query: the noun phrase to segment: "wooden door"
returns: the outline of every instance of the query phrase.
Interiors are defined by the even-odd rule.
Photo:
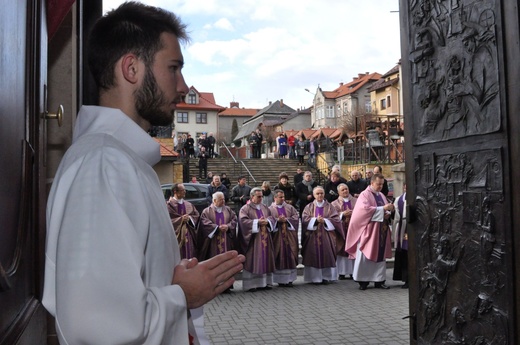
[[[44,111],[43,102],[44,84],[46,77],[46,49],[47,39],[42,1],[2,1],[2,9],[0,13],[0,40],[2,55],[0,62],[0,135],[2,143],[0,147],[0,276],[0,344],[44,344],[46,337],[46,314],[41,304],[45,226],[44,220],[45,204],[45,179],[41,152],[42,140],[42,122],[39,115]]]
[[[411,342],[421,344],[515,344],[518,340],[518,276],[519,218],[518,189],[514,178],[519,167],[518,64],[519,50],[518,1],[480,0],[452,0],[446,1],[400,0],[402,38],[402,68],[405,122],[408,219],[411,245],[409,254],[412,276],[410,283]]]

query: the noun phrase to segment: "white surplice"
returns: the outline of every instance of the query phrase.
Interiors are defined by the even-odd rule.
[[[174,267],[180,262],[179,250],[157,176],[152,168],[160,159],[159,145],[133,121],[118,109],[90,106],[83,106],[78,115],[72,145],[63,158],[53,183],[48,202],[47,215],[47,237],[43,304],[56,319],[56,329],[60,344],[188,344],[188,325],[186,299],[180,285],[171,285]]]

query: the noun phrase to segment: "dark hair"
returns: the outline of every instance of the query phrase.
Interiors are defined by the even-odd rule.
[[[383,175],[378,173],[374,173],[372,176],[370,181],[373,182],[377,180],[378,179],[384,179],[384,176]]]
[[[283,172],[279,174],[279,179],[286,177],[284,178],[288,179],[289,179],[289,178],[286,172]]]
[[[285,194],[283,190],[279,189],[275,189],[274,192],[274,196],[279,195],[277,194],[282,193],[285,197]]]
[[[239,177],[238,175],[237,181],[239,181],[246,178],[245,175],[240,175]]]
[[[155,54],[164,47],[160,37],[162,33],[172,33],[182,42],[189,43],[189,37],[186,31],[186,27],[175,14],[157,7],[149,6],[136,2],[130,1],[122,4],[116,9],[109,12],[97,21],[89,35],[88,44],[88,61],[90,69],[98,88],[106,90],[113,86],[115,82],[114,72],[115,64],[124,54],[132,53],[144,61],[145,67],[150,67],[154,60]]]
[[[378,165],[374,166],[374,168],[378,168],[380,174],[382,174],[382,167]]]

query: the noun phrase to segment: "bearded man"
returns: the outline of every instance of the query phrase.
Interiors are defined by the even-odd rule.
[[[170,217],[177,239],[181,253],[181,258],[186,259],[190,259],[197,256],[197,225],[199,217],[199,213],[195,207],[189,202],[184,199],[186,192],[184,184],[180,183],[177,183],[172,186],[172,195],[167,202],[167,206]]]

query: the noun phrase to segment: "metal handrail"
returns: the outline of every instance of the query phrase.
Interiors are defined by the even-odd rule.
[[[251,178],[252,178],[255,183],[257,182],[257,181],[252,174],[243,161],[240,161],[240,162],[248,173]]]
[[[238,163],[237,160],[236,160],[227,146],[223,141],[222,143],[223,145],[228,152],[230,157],[232,158],[235,163]]]

